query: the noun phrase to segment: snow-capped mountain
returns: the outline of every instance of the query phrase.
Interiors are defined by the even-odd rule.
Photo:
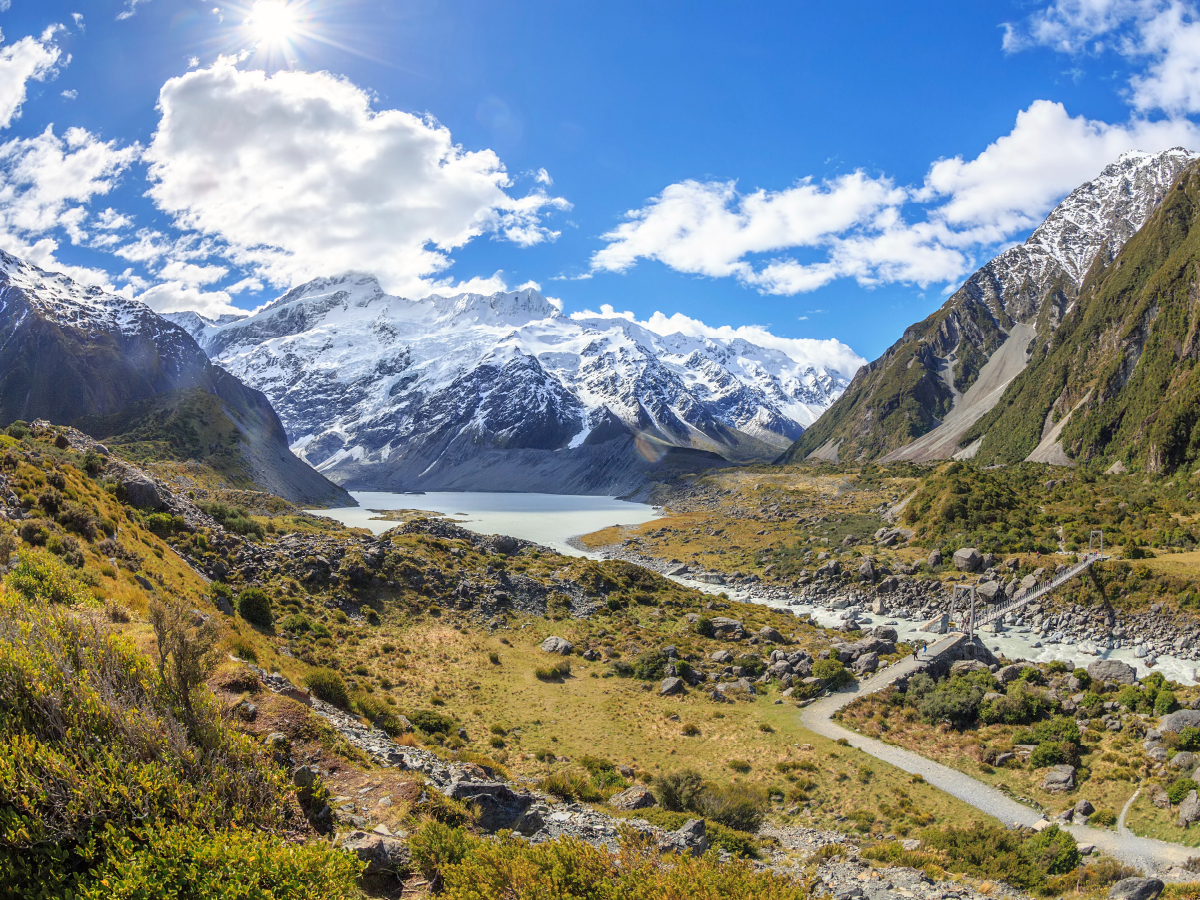
[[[1101,273],[1158,208],[1177,179],[1199,156],[1180,147],[1157,153],[1127,152],[1097,176],[1071,192],[1022,245],[1005,250],[977,271],[933,315],[913,325],[881,357],[859,371],[845,393],[790,449],[785,458],[870,459],[925,461],[977,453],[991,420],[988,416],[1032,358],[1048,348],[1051,335],[1076,304],[1089,273]],[[1029,456],[1036,461],[1065,461],[1047,424],[1047,444]]]
[[[1128,239],[1139,230],[1183,168],[1198,156],[1180,147],[1156,154],[1129,151],[1104,169],[1096,179],[1086,182],[1070,193],[1022,245],[1011,248],[990,261],[968,279],[960,291],[992,308],[994,313],[1022,321],[1036,316],[1046,292],[1059,277],[1076,290],[1099,255],[1102,265],[1112,261]]]
[[[624,318],[568,318],[535,290],[411,300],[387,294],[371,275],[316,280],[291,291],[248,318],[227,325],[210,324],[193,332],[214,361],[266,394],[282,418],[296,452],[336,481],[361,487],[426,488],[445,485],[487,487],[492,474],[480,474],[480,454],[493,460],[517,450],[528,465],[530,452],[557,454],[539,464],[573,471],[596,454],[584,448],[635,435],[660,447],[707,451],[728,459],[769,459],[785,448],[845,389],[845,376],[745,341],[658,334]]]
[[[296,502],[344,504],[351,500],[342,490],[290,453],[283,428],[265,396],[213,364],[187,331],[166,320],[141,302],[78,284],[62,274],[49,273],[0,250],[0,423],[44,418],[56,424],[72,424],[100,438],[159,445],[164,456],[182,461],[191,458],[205,462],[240,486],[259,486]]]

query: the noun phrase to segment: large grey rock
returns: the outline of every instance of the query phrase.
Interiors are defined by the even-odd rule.
[[[928,567],[935,568],[942,564],[943,558],[940,550],[934,549],[936,550],[931,551],[927,559]]]
[[[857,659],[853,665],[853,670],[859,674],[869,674],[874,672],[878,669],[879,663],[879,655],[875,652],[868,652]]]
[[[861,581],[868,582],[873,582],[875,579],[875,571],[872,559],[868,557],[863,559],[858,568],[858,576]]]
[[[986,602],[991,603],[997,599],[998,594],[1002,600],[1004,596],[1003,588],[999,582],[992,580],[978,585],[976,594]]]
[[[711,660],[720,664],[727,665],[731,664],[735,657],[729,650],[717,650],[709,656]]]
[[[444,792],[450,799],[473,802],[479,813],[478,825],[486,831],[493,831],[505,828],[513,828],[522,818],[534,799],[532,794],[515,792],[505,784],[498,782],[466,780],[451,782]]]
[[[701,856],[709,849],[709,843],[706,833],[705,821],[701,818],[688,821],[673,834],[685,850],[695,856]]]
[[[1178,769],[1190,770],[1194,768],[1197,761],[1194,753],[1187,751],[1182,751],[1175,754],[1170,761],[1171,766]]]
[[[131,505],[143,509],[157,510],[163,508],[164,504],[154,481],[144,474],[135,470],[127,469],[121,473],[119,481],[120,488],[124,495],[124,499]]]
[[[541,650],[548,653],[555,653],[563,655],[569,655],[573,650],[573,644],[557,636],[550,636],[545,639],[540,646]]]
[[[1075,789],[1075,767],[1068,765],[1056,765],[1050,767],[1043,779],[1042,784],[1043,789],[1050,792],[1065,792]]]
[[[996,679],[1002,684],[1008,684],[1018,679],[1025,666],[1018,664],[1012,664],[1001,668],[995,674]]]
[[[1109,900],[1155,900],[1165,887],[1164,882],[1156,878],[1133,877],[1124,879],[1113,885],[1108,894]]]
[[[1136,671],[1127,664],[1118,660],[1107,659],[1109,660],[1097,660],[1089,665],[1087,671],[1093,681],[1108,682],[1131,685],[1137,682]]]
[[[352,852],[362,861],[366,863],[365,875],[391,874],[397,876],[407,874],[411,865],[411,855],[407,843],[397,838],[360,831],[353,831],[342,840],[342,849]]]
[[[1185,828],[1200,819],[1200,798],[1198,798],[1196,790],[1192,790],[1180,804],[1177,824],[1181,827]]]
[[[1188,727],[1195,727],[1200,728],[1200,710],[1182,709],[1167,715],[1161,718],[1158,730],[1162,732],[1179,732]]]
[[[653,807],[657,804],[651,791],[643,785],[635,785],[613,796],[608,801],[610,806],[620,810],[629,811]]]
[[[1078,800],[1073,809],[1074,814],[1078,816],[1090,816],[1095,810],[1093,804],[1085,798]]]
[[[778,630],[770,626],[763,626],[758,632],[758,636],[761,640],[769,643],[784,644],[790,643]]]
[[[972,572],[978,571],[982,563],[982,556],[978,550],[974,548],[959,548],[953,555],[953,561],[955,568],[961,571]]]
[[[684,689],[684,683],[681,678],[672,676],[664,679],[660,685],[660,694],[664,696],[674,695],[683,693]]]
[[[746,633],[741,622],[727,617],[715,617],[711,621],[715,638],[725,640],[739,640],[745,637]]]
[[[898,639],[898,633],[896,628],[892,626],[877,626],[871,632],[874,637],[884,641],[896,642]]]

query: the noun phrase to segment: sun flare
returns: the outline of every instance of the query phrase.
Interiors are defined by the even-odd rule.
[[[274,42],[282,42],[291,39],[295,34],[299,26],[299,18],[289,3],[284,0],[256,0],[246,22],[259,41]]]

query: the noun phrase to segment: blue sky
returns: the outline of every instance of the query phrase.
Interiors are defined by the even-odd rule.
[[[1189,3],[1152,0],[900,4],[877,2],[706,3],[370,2],[366,0],[208,0],[1,0],[0,124],[0,247],[142,299],[161,310],[252,308],[310,277],[374,270],[389,290],[409,296],[536,284],[569,312],[610,307],[664,329],[717,334],[722,326],[843,370],[880,353],[987,258],[1026,235],[1062,196],[1128,149],[1200,148],[1200,28]]]

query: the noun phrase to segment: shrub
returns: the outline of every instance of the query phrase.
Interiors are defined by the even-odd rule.
[[[1156,715],[1163,716],[1168,714],[1175,710],[1178,706],[1175,694],[1170,691],[1163,690],[1159,692],[1154,702],[1154,711]]]
[[[955,677],[940,684],[920,701],[919,708],[922,718],[929,723],[947,722],[953,727],[960,730],[965,729],[976,721],[984,690],[965,678]]]
[[[26,422],[18,421],[9,425],[6,430],[7,434],[17,440],[23,440],[29,436],[30,432]]]
[[[27,602],[34,605],[51,604],[61,604],[70,606],[92,602],[92,598],[85,586],[53,554],[40,550],[31,550],[20,553],[18,564],[12,569],[5,582],[6,586]]]
[[[766,664],[760,656],[748,654],[744,654],[735,658],[733,665],[742,667],[748,676],[755,677],[759,677],[766,671]]]
[[[751,765],[748,761],[740,759],[730,759],[726,762],[730,768],[739,773],[742,774],[748,773],[751,769]]]
[[[1006,695],[993,700],[982,703],[979,710],[979,720],[985,724],[1005,724],[1014,725],[1027,724],[1043,717],[1053,709],[1054,705],[1041,694],[1029,689],[1025,681],[1018,681],[1011,687]]]
[[[1172,804],[1178,804],[1184,800],[1191,791],[1196,790],[1200,790],[1200,786],[1192,778],[1177,778],[1167,789],[1167,794]]]
[[[550,774],[538,782],[537,786],[539,790],[563,800],[576,800],[586,802],[596,802],[602,799],[600,792],[591,782],[588,778],[579,773],[573,772],[562,772]]]
[[[342,708],[349,708],[350,702],[349,692],[344,681],[339,673],[329,668],[318,668],[309,672],[305,677],[305,683],[314,696],[323,701]]]
[[[647,900],[684,896],[801,900],[808,891],[782,875],[755,871],[747,862],[721,863],[714,855],[663,858],[651,840],[627,830],[622,833],[617,855],[574,838],[560,838],[537,845],[509,836],[489,840],[463,834],[462,845],[441,836],[437,846],[450,848],[447,857],[461,852],[458,863],[446,863],[432,875],[431,881],[441,881],[445,900],[499,900],[512,897],[619,898],[626,900]],[[418,858],[425,860],[424,848]]]
[[[694,723],[685,723],[682,728],[682,734],[685,736],[699,736],[702,730]]]
[[[1027,838],[998,826],[978,822],[970,828],[929,829],[921,834],[921,840],[928,848],[942,852],[945,867],[953,871],[981,878],[999,879],[1024,890],[1032,890],[1044,885],[1047,875],[1057,875],[1072,871],[1078,865],[1080,857],[1074,839],[1055,825]]]
[[[703,780],[698,772],[690,769],[685,769],[657,777],[653,784],[653,792],[660,805],[668,811],[681,812],[691,809],[703,786]]]
[[[192,699],[195,722],[187,724],[177,694],[130,641],[114,635],[97,618],[82,619],[58,604],[30,603],[15,593],[0,594],[0,793],[6,798],[8,822],[0,858],[7,893],[22,897],[140,898],[148,896],[232,897],[237,884],[290,890],[294,896],[350,896],[357,865],[318,846],[303,850],[279,841],[293,826],[285,816],[291,791],[283,772],[266,762],[255,742],[225,727],[218,702],[203,688]],[[311,877],[316,894],[296,893],[291,886]]]
[[[270,628],[274,620],[270,598],[264,591],[258,588],[250,587],[242,590],[238,596],[237,605],[238,611],[245,620],[253,625],[264,628]]]
[[[279,624],[283,630],[292,632],[297,634],[301,634],[310,631],[312,627],[312,622],[304,615],[300,613],[293,613],[282,620]]]
[[[1042,768],[1054,765],[1065,764],[1078,765],[1079,759],[1078,746],[1070,742],[1048,741],[1038,745],[1031,754],[1030,765],[1034,768]]]
[[[186,522],[182,517],[163,513],[153,513],[145,517],[144,522],[146,528],[153,533],[161,537],[167,537],[173,534],[187,529]]]
[[[1117,816],[1114,811],[1107,809],[1096,809],[1088,819],[1088,824],[1103,827],[1110,827],[1116,824],[1117,820]]]
[[[1180,750],[1193,751],[1200,750],[1200,729],[1192,726],[1187,726],[1178,733],[1178,746]]]
[[[761,795],[744,786],[736,785],[716,787],[707,785],[696,797],[691,808],[695,812],[704,817],[736,830],[751,833],[756,832],[762,824],[764,812],[764,805]]]
[[[816,660],[812,665],[813,676],[820,679],[832,690],[849,683],[853,680],[853,676],[839,660],[834,659]]]
[[[1082,742],[1082,738],[1077,721],[1069,717],[1059,716],[1038,723],[1031,729],[1019,731],[1014,734],[1014,743],[1023,744],[1040,744],[1046,742],[1069,742],[1077,745]]]
[[[664,676],[667,664],[670,660],[665,653],[657,650],[650,650],[644,652],[637,657],[633,664],[633,674],[638,680],[651,681],[661,680]]]
[[[692,630],[697,634],[706,637],[712,637],[714,631],[712,621],[709,617],[701,616],[693,623]]]
[[[449,734],[454,725],[454,721],[447,715],[430,710],[420,710],[409,713],[407,717],[414,727],[427,734]]]
[[[433,821],[426,823],[410,837],[410,850],[413,862],[424,877],[432,882],[436,879],[440,880],[440,873],[450,867],[459,865],[468,853],[468,836],[461,828],[453,828],[441,822]]]
[[[93,449],[89,449],[84,455],[83,462],[84,471],[89,475],[94,477],[103,472],[107,464],[103,456]]]
[[[569,661],[564,660],[550,666],[535,668],[534,673],[536,678],[543,681],[559,681],[570,675],[571,670],[571,666]]]

